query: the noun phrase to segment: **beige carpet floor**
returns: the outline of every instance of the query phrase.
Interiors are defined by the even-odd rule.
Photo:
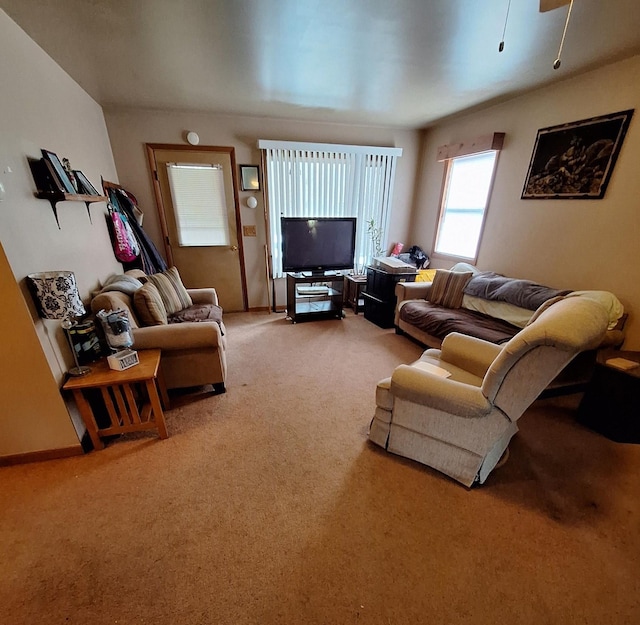
[[[537,402],[520,420],[521,432],[512,440],[510,460],[481,487],[468,490],[425,466],[392,455],[367,443],[367,428],[374,409],[374,385],[400,362],[409,362],[422,351],[417,345],[348,312],[346,319],[289,324],[282,314],[250,313],[227,315],[229,372],[227,394],[174,393],[167,420],[170,437],[162,442],[152,434],[125,437],[85,456],[0,469],[0,623],[7,625],[45,624],[216,624],[395,625],[417,623],[640,624],[640,446],[614,443],[584,428],[575,421],[576,397]]]

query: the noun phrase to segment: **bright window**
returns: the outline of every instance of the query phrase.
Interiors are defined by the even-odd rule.
[[[476,259],[486,211],[489,199],[498,151],[493,150],[476,154],[451,158],[446,161],[446,176],[435,247],[435,253],[474,260]]]
[[[230,246],[230,238],[225,194],[223,168],[219,165],[200,165],[167,163],[167,169],[177,226],[178,242],[180,246]]]

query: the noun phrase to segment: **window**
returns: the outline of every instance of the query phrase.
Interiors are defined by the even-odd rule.
[[[260,140],[259,147],[265,151],[265,164],[270,224],[270,243],[273,277],[283,277],[282,267],[280,217],[357,217],[356,248],[354,266],[364,266],[374,254],[373,243],[367,231],[367,224],[372,220],[386,233],[390,214],[397,157],[402,154],[402,149],[326,144],[309,144]]]
[[[176,221],[179,246],[230,246],[230,239],[222,165],[202,165],[167,163],[167,171]]]
[[[443,154],[446,165],[440,213],[434,250],[436,254],[451,256],[476,261],[479,245],[488,204],[499,150],[502,146],[503,134],[497,133],[491,136],[491,141],[488,145],[491,149],[479,150],[487,144],[480,139],[469,143],[476,148],[474,153],[459,154],[446,156],[446,145],[439,149],[439,155]],[[465,152],[465,144],[459,144],[458,151]]]

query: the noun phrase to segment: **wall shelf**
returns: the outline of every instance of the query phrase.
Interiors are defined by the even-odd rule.
[[[57,203],[63,201],[80,201],[85,203],[90,222],[92,223],[90,211],[90,204],[98,202],[108,202],[107,196],[82,194],[73,194],[56,191],[36,191],[35,196],[39,199],[45,199],[50,202],[59,230],[60,226],[57,213]]]

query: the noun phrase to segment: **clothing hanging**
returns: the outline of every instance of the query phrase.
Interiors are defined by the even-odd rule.
[[[119,186],[112,183],[102,182],[111,203],[127,217],[128,223],[140,246],[140,253],[132,262],[122,262],[125,271],[132,269],[140,269],[148,275],[165,271],[167,268],[167,264],[142,226],[143,212],[139,207],[135,196]]]

